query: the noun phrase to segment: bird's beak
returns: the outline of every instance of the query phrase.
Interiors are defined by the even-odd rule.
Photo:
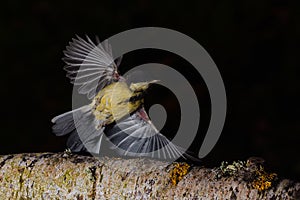
[[[153,80],[148,82],[150,84],[156,83],[161,81],[159,80]]]

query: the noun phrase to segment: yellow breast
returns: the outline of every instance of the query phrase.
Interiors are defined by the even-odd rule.
[[[133,94],[126,83],[124,82],[116,82],[107,86],[100,91],[94,99],[92,105],[93,103],[93,113],[97,119],[105,122],[105,124],[109,124],[116,120],[118,120],[134,111],[141,105],[142,101],[130,102],[128,101],[129,99],[132,95]]]

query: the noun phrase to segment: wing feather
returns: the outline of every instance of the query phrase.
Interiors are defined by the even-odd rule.
[[[106,129],[105,133],[110,142],[114,145],[112,148],[117,150],[121,155],[130,156],[141,156],[170,160],[176,159],[183,155],[184,151],[180,148],[176,146],[169,140],[164,136],[160,133],[157,130],[152,123],[148,118],[143,107],[136,112],[126,118],[119,121],[113,126]],[[139,112],[143,112],[144,117],[146,114],[146,118],[140,116]]]
[[[114,81],[118,81],[120,78],[117,71],[117,66],[114,61],[112,54],[112,49],[110,45],[107,40],[103,41],[102,44],[98,42],[94,43],[87,35],[85,40],[77,35],[77,38],[73,38],[72,40],[63,52],[65,56],[62,60],[67,64],[63,69],[67,72],[67,76],[70,80],[72,84],[80,86],[77,91],[81,94],[86,94],[89,99],[91,99],[95,96],[97,92],[107,85]]]

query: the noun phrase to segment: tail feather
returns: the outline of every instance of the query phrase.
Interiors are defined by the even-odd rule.
[[[79,116],[82,112],[82,110],[87,109],[86,106],[84,106],[79,108],[62,114],[55,117],[51,120],[54,124],[52,128],[53,133],[58,136],[61,136],[66,135],[70,133],[74,130],[75,130],[74,116]]]
[[[77,109],[64,113],[52,119],[52,122],[55,123],[52,128],[54,135],[61,136],[65,135],[70,134],[70,135],[67,141],[67,147],[73,152],[87,151],[91,153],[99,154],[101,143],[103,132],[103,128],[99,130],[95,128],[99,121],[95,119],[94,115],[92,113],[90,104]]]
[[[86,151],[86,149],[83,144],[76,130],[74,130],[70,135],[68,139],[66,144],[67,148],[68,148],[73,152],[77,152]]]

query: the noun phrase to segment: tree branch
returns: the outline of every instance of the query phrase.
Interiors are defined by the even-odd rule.
[[[248,162],[236,162],[232,164],[223,163],[221,167],[213,169],[198,167],[192,167],[185,163],[168,163],[160,161],[140,158],[132,159],[109,158],[105,157],[99,159],[90,157],[65,153],[53,154],[55,153],[35,153],[31,154],[26,154],[6,155],[0,156],[0,199],[75,199],[79,200],[88,199],[300,199],[300,183],[285,179],[279,180],[274,173],[267,173],[261,165],[255,164]]]

